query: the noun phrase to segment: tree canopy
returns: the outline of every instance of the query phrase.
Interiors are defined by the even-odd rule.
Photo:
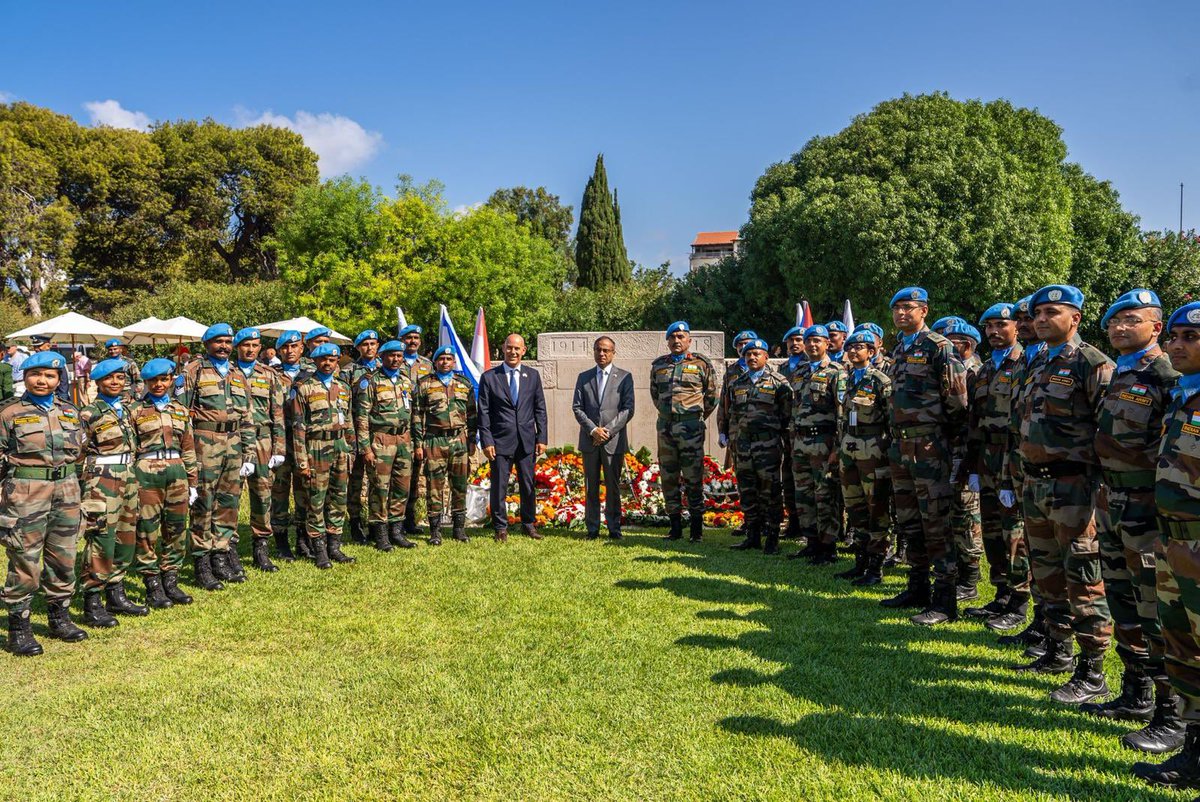
[[[596,159],[594,171],[586,186],[581,206],[579,226],[576,238],[575,259],[578,271],[577,285],[582,288],[597,289],[630,281],[631,268],[623,238],[619,205],[614,192],[610,192],[602,153]]]

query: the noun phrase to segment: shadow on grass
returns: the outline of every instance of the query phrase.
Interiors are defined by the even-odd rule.
[[[1018,651],[997,648],[994,634],[970,622],[927,630],[906,621],[912,611],[890,611],[878,606],[878,600],[899,591],[899,575],[865,592],[831,576],[847,564],[816,569],[798,562],[728,551],[725,537],[698,545],[634,535],[621,545],[656,548],[660,554],[634,556],[633,562],[678,566],[688,573],[652,581],[625,579],[615,585],[630,591],[664,590],[687,600],[728,606],[698,611],[697,620],[728,632],[730,623],[747,625],[738,635],[697,632],[677,639],[676,646],[741,652],[779,667],[776,671],[731,667],[711,676],[715,684],[750,688],[771,685],[821,709],[792,722],[754,715],[730,716],[717,721],[730,734],[785,739],[828,762],[859,768],[868,776],[889,771],[922,780],[944,778],[999,790],[1017,797],[1038,794],[1062,795],[1074,799],[1178,799],[1173,794],[1143,786],[1130,775],[1130,765],[1141,756],[1088,752],[1078,736],[1113,740],[1131,727],[1093,719],[1048,701],[1047,692],[1068,678],[1015,673],[1006,667],[1024,661]]]

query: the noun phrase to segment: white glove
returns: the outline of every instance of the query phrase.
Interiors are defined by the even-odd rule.
[[[719,436],[719,445],[723,448],[727,447],[728,443],[728,438],[726,434],[722,433]]]
[[[272,455],[269,459],[268,466],[270,470],[274,470],[284,463],[286,459],[284,455]]]
[[[188,507],[192,506],[198,498],[198,489],[193,487],[189,488],[188,499]]]
[[[244,462],[239,472],[239,477],[246,478],[252,475],[255,471],[255,464],[251,462]]]
[[[1000,490],[998,495],[1000,503],[1006,508],[1011,508],[1015,506],[1016,501],[1014,492],[1009,490]]]
[[[967,487],[969,491],[977,493],[980,492],[980,483],[978,474],[969,474],[967,480]]]

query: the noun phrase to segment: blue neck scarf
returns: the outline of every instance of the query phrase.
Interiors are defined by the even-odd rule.
[[[1146,348],[1133,353],[1119,356],[1116,361],[1116,372],[1119,374],[1133,370],[1149,350],[1155,346],[1151,345]]]
[[[901,339],[903,350],[907,351],[915,342],[921,332],[919,331],[909,335],[901,335]]]
[[[1051,347],[1047,346],[1047,361],[1051,360],[1058,356],[1065,348],[1068,343],[1064,343],[1057,346]]]
[[[45,395],[35,395],[27,391],[24,396],[36,406],[47,412],[53,405],[53,401],[54,397],[53,393]]]
[[[810,361],[810,369],[815,371],[821,369],[824,365],[824,360],[816,361]]]
[[[739,358],[736,363],[736,366],[742,371],[748,371],[748,368],[744,358]]]
[[[378,358],[367,361],[365,359],[359,363],[364,367],[365,367],[372,371],[377,369],[379,362]]]
[[[281,363],[281,370],[291,376],[297,375],[300,370],[300,366],[299,361],[295,363]]]
[[[452,380],[454,375],[453,371],[445,373],[439,372],[436,373],[437,378],[446,386],[448,387]]]
[[[843,361],[844,351],[838,351],[829,353],[829,357],[832,361],[839,362],[839,363]]]
[[[1177,380],[1176,385],[1171,388],[1171,394],[1173,399],[1178,406],[1181,406],[1189,401],[1191,397],[1200,392],[1200,373],[1182,375]]]
[[[788,365],[789,371],[794,371],[805,361],[805,357],[793,355],[789,357]]]
[[[757,371],[748,371],[748,375],[749,375],[752,383],[757,383],[761,379],[765,372],[765,368]]]
[[[213,366],[222,377],[227,376],[229,368],[229,363],[228,359],[218,359],[210,355],[208,359]]]
[[[683,354],[671,354],[671,358],[674,363],[678,363],[684,359],[687,353]]]
[[[333,373],[324,373],[318,370],[314,374],[318,380],[322,382],[324,386],[328,389],[331,385],[333,377]]]
[[[390,369],[386,367],[381,367],[380,370],[387,378],[391,379],[395,379],[399,374],[399,369]]]
[[[411,354],[405,353],[404,358],[410,365],[416,362],[419,358],[419,354],[415,353]]]
[[[114,411],[119,419],[123,417],[123,407],[120,397],[110,396],[103,393],[97,393],[97,401],[102,401],[110,406]]]
[[[156,395],[148,393],[146,397],[160,411],[164,409],[170,401],[170,397],[166,394],[162,395]]]
[[[254,361],[245,362],[239,358],[237,361],[238,366],[247,377],[252,373],[257,363]]]
[[[1044,342],[1039,341],[1039,342],[1027,348],[1024,353],[1027,364],[1031,363],[1035,358],[1046,346]]]
[[[995,368],[999,369],[1001,365],[1011,352],[1014,346],[1010,346],[1001,350],[993,350],[991,354],[991,359]]]
[[[852,383],[856,384],[861,381],[866,374],[867,369],[865,368],[854,368],[852,371]]]

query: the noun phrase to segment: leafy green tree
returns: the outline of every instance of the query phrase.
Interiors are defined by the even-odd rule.
[[[567,287],[559,292],[552,316],[546,325],[548,331],[633,331],[662,329],[673,319],[671,302],[675,295],[678,280],[671,274],[669,262],[655,268],[637,268],[629,282],[600,290],[578,287]]]
[[[534,189],[518,185],[518,187],[498,189],[487,200],[486,205],[499,211],[513,214],[518,221],[529,226],[534,233],[549,241],[557,248],[566,251],[573,221],[573,207],[562,205],[560,198],[540,186]]]
[[[614,193],[610,193],[602,153],[597,157],[593,175],[588,182],[583,196],[576,242],[575,260],[578,270],[577,286],[593,289],[599,289],[629,281],[631,274],[631,267],[623,239],[619,206]]]
[[[237,283],[188,280],[179,280],[166,283],[152,294],[142,294],[135,300],[113,310],[109,322],[116,327],[125,326],[152,315],[164,319],[182,315],[207,325],[216,322],[229,322],[235,329],[258,325],[307,313],[296,301],[283,281],[250,281]]]
[[[1194,229],[1182,234],[1174,231],[1158,231],[1146,232],[1143,236],[1142,257],[1129,283],[1130,287],[1141,286],[1155,290],[1163,304],[1164,318],[1177,308],[1200,298],[1200,237]]]

